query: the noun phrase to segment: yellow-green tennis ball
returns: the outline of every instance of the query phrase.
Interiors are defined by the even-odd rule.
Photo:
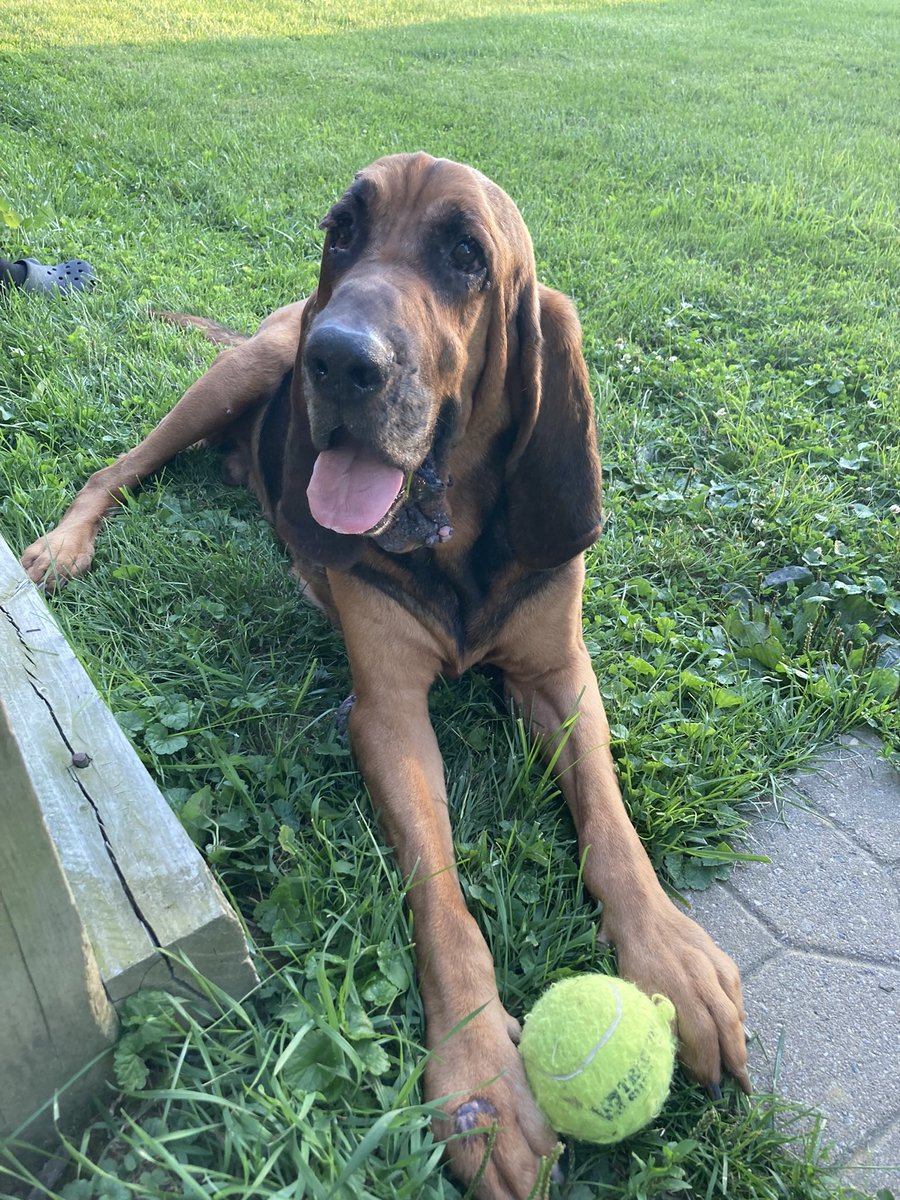
[[[635,1133],[659,1114],[670,1088],[676,1045],[672,1030],[675,1008],[662,994],[650,998],[626,980],[590,973],[561,980],[544,993],[525,1020],[519,1048],[536,1101],[555,1130],[584,1141],[612,1144]]]

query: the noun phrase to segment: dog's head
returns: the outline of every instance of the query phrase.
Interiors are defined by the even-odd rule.
[[[531,240],[517,208],[500,188],[469,167],[419,154],[383,158],[362,172],[321,223],[326,233],[318,287],[305,308],[294,378],[291,429],[285,453],[284,488],[278,514],[279,533],[302,554],[327,566],[349,566],[369,536],[391,551],[438,543],[453,534],[443,483],[450,457],[463,445],[476,457],[499,439],[504,447],[509,533],[513,551],[527,566],[550,566],[574,556],[597,535],[599,519],[599,476],[591,402],[580,347],[580,329],[568,301],[537,286]]]

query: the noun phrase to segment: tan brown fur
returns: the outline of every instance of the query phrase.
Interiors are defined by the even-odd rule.
[[[503,1007],[487,947],[464,902],[456,874],[443,766],[428,714],[428,692],[436,677],[488,662],[503,670],[506,688],[548,754],[556,754],[562,726],[571,727],[555,766],[578,832],[586,888],[603,906],[603,933],[617,943],[620,972],[647,991],[667,994],[676,1005],[681,1059],[697,1079],[714,1086],[724,1066],[748,1089],[740,978],[732,961],[666,897],[622,805],[609,746],[609,728],[581,631],[582,550],[600,533],[600,480],[592,406],[577,319],[569,300],[537,284],[530,240],[513,202],[476,171],[421,154],[384,159],[367,170],[330,217],[319,286],[311,298],[273,313],[250,339],[222,355],[142,444],[91,478],[57,528],[26,551],[23,560],[34,581],[53,587],[88,570],[101,520],[129,489],[182,449],[203,437],[237,447],[242,473],[288,546],[309,594],[343,631],[357,699],[349,718],[353,750],[408,889],[430,1048],[425,1088],[430,1098],[448,1097],[441,1127],[452,1167],[464,1181],[476,1176],[484,1151],[483,1126],[498,1126],[492,1157],[474,1193],[485,1200],[524,1200],[556,1139],[530,1097],[516,1046],[519,1024]],[[342,404],[356,433],[397,466],[412,470],[427,446],[438,446],[453,485],[449,492],[454,534],[440,545],[387,553],[374,536],[342,536],[315,525],[305,496],[312,466],[334,423],[333,400],[317,391],[306,350],[314,333],[336,314],[386,343],[384,393],[360,405]],[[477,288],[470,278],[463,293],[441,263],[449,213],[482,248],[488,272]],[[334,243],[346,234],[346,202],[361,222],[347,253]]]

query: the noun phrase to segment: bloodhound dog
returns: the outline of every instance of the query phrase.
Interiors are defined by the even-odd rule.
[[[688,1071],[715,1091],[723,1066],[748,1090],[739,971],[703,931],[667,899],[622,804],[609,746],[609,727],[582,633],[583,552],[601,532],[601,479],[592,402],[577,317],[569,299],[537,283],[531,239],[516,206],[498,186],[468,167],[420,153],[383,158],[362,172],[321,223],[326,235],[317,288],[309,298],[275,311],[248,340],[203,320],[175,317],[232,344],[140,445],[91,477],[58,527],[28,549],[22,560],[34,581],[51,587],[88,570],[102,517],[134,486],[182,449],[202,439],[231,447],[232,459],[290,552],[305,593],[344,633],[356,699],[348,720],[353,751],[408,888],[427,1031],[426,1094],[442,1101],[440,1128],[453,1169],[465,1181],[478,1176],[491,1126],[494,1146],[475,1190],[487,1200],[525,1200],[556,1140],[530,1095],[516,1045],[520,1027],[499,997],[491,955],[459,888],[441,756],[429,718],[428,691],[439,674],[458,675],[477,663],[494,664],[557,774],[576,826],[586,888],[603,906],[603,934],[617,944],[619,971],[649,993],[664,993],[675,1003],[680,1057]]]

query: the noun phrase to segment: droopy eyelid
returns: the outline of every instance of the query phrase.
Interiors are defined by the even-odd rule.
[[[491,241],[489,233],[479,221],[458,212],[454,218],[446,223],[446,228],[450,237],[451,249],[463,241],[472,242],[477,248],[478,253],[485,267],[490,271],[492,264]]]
[[[349,209],[345,209],[332,208],[319,223],[319,228],[323,230],[332,230],[336,228],[341,224],[352,223],[354,218],[352,213]]]

